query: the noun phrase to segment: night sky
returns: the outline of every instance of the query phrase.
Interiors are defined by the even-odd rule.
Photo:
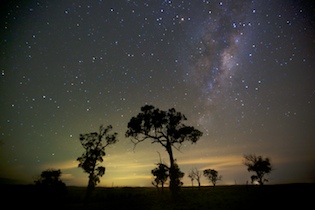
[[[185,123],[202,131],[203,135],[196,144],[183,144],[180,152],[174,149],[174,154],[181,169],[186,174],[183,180],[185,185],[191,185],[188,173],[193,167],[202,170],[209,168],[217,170],[223,177],[219,184],[245,184],[251,175],[242,163],[244,154],[254,153],[271,159],[274,170],[269,177],[270,183],[315,182],[315,8],[311,1],[267,1],[157,0],[63,1],[1,1],[0,60],[0,106],[1,110],[0,125],[0,177],[24,183],[32,183],[35,177],[48,168],[61,169],[63,174],[62,179],[67,185],[87,186],[88,177],[78,165],[77,158],[84,152],[79,140],[80,134],[98,131],[100,125],[113,125],[113,131],[118,132],[118,143],[106,149],[103,165],[107,172],[101,179],[100,186],[151,186],[152,176],[150,172],[159,160],[159,151],[164,162],[169,163],[168,153],[159,145],[146,142],[134,146],[125,136],[128,121],[140,112],[141,105],[150,104],[164,111],[173,107],[189,119]],[[202,176],[202,185],[210,184]]]

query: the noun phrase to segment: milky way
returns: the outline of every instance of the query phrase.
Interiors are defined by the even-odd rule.
[[[0,92],[0,106],[1,110],[0,125],[1,150],[0,177],[18,180],[24,183],[32,183],[32,177],[49,168],[61,168],[67,183],[74,185],[86,185],[87,177],[77,166],[76,158],[83,153],[78,138],[80,134],[97,131],[99,126],[111,124],[118,135],[119,142],[107,150],[104,160],[106,175],[101,182],[104,186],[113,184],[119,185],[150,185],[152,179],[150,172],[158,158],[156,151],[161,153],[162,159],[168,157],[158,145],[142,144],[134,150],[133,144],[124,135],[129,119],[139,113],[141,105],[150,104],[164,110],[174,107],[188,118],[186,123],[199,129],[205,134],[196,145],[182,145],[182,151],[175,154],[181,168],[186,174],[193,166],[199,169],[214,168],[223,175],[223,184],[230,183],[237,179],[244,184],[249,175],[242,163],[242,154],[249,153],[270,156],[278,168],[274,173],[274,183],[311,181],[314,162],[315,84],[314,68],[315,64],[314,5],[307,1],[209,1],[205,0],[187,1],[156,0],[140,1],[88,1],[79,0],[75,1],[7,1],[1,5],[0,60],[1,69]],[[184,183],[191,183],[185,176]]]
[[[207,127],[213,113],[213,106],[222,106],[220,102],[230,103],[240,97],[240,92],[237,90],[240,82],[240,77],[243,73],[241,68],[245,68],[244,60],[249,59],[248,51],[250,39],[253,37],[251,32],[257,23],[251,21],[255,20],[256,10],[257,4],[248,1],[240,3],[236,2],[206,2],[200,7],[195,7],[194,15],[198,14],[194,23],[188,27],[190,38],[185,40],[188,45],[182,54],[187,60],[185,69],[186,73],[186,79],[188,83],[197,87],[200,93],[197,105],[209,110],[200,115],[199,122]]]
[[[196,83],[201,86],[203,93],[209,102],[223,89],[231,86],[232,84],[234,74],[239,65],[239,57],[242,56],[241,48],[244,44],[244,40],[248,35],[244,33],[245,29],[242,27],[244,15],[250,12],[233,3],[227,3],[227,5],[211,3],[213,4],[206,4],[204,11],[204,21],[198,24],[198,28],[194,28],[194,38],[191,44],[191,54],[189,59],[191,64],[190,71]],[[250,10],[247,5],[246,9]]]

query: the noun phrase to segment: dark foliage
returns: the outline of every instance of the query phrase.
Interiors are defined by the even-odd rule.
[[[62,182],[60,178],[61,176],[61,170],[48,169],[48,170],[43,171],[39,177],[35,179],[35,186],[36,184],[38,190],[41,195],[41,196],[50,197],[62,196],[62,195],[66,194],[67,190],[66,189],[66,185]]]
[[[80,141],[82,145],[85,150],[81,157],[77,158],[77,161],[80,161],[78,166],[82,168],[85,172],[89,174],[89,179],[87,191],[87,194],[94,189],[96,185],[100,182],[100,178],[105,174],[105,167],[99,165],[99,163],[103,162],[103,156],[105,156],[105,148],[110,145],[114,144],[118,141],[116,137],[118,133],[108,134],[112,129],[111,125],[106,127],[100,126],[99,133],[95,132],[86,134],[80,134]]]
[[[213,169],[207,169],[203,171],[204,176],[208,178],[209,180],[213,185],[215,188],[216,183],[223,178],[221,177],[223,176],[219,176],[217,171]]]
[[[170,168],[169,172],[170,178],[170,189],[175,195],[178,190],[180,182],[176,180],[178,176],[175,165],[172,148],[179,150],[183,142],[187,142],[196,143],[202,135],[202,132],[198,130],[191,126],[187,126],[184,124],[182,122],[187,120],[185,116],[173,108],[166,111],[161,110],[151,105],[146,105],[141,107],[141,111],[136,117],[132,117],[128,124],[128,129],[126,132],[126,137],[132,137],[132,141],[135,145],[146,140],[150,140],[152,144],[153,143],[158,143],[165,148],[169,155],[170,161]]]
[[[250,154],[248,155],[244,155],[244,165],[247,166],[247,170],[250,172],[254,172],[257,174],[251,176],[251,182],[258,181],[259,184],[262,185],[266,182],[268,182],[268,179],[264,178],[265,175],[270,173],[272,170],[272,168],[269,157],[264,159],[262,156],[257,156],[254,154]]]
[[[174,170],[173,177],[174,175],[173,179],[175,182],[174,187],[178,188],[174,190],[178,191],[180,189],[183,184],[183,182],[181,180],[184,176],[185,175],[180,169],[177,163],[175,161],[174,166]]]
[[[166,165],[162,163],[158,163],[157,166],[159,167],[154,168],[151,172],[154,177],[155,175],[155,178],[151,185],[154,185],[158,190],[160,184],[162,189],[162,194],[164,190],[164,185],[167,180],[169,176],[169,167]]]

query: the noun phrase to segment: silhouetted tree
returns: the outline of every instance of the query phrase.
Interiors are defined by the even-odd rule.
[[[62,182],[60,178],[62,173],[61,174],[61,170],[50,169],[46,169],[48,170],[43,171],[39,177],[34,180],[35,184],[38,188],[43,196],[48,196],[46,197],[53,196],[59,196],[65,194],[67,190],[66,189],[66,185]]]
[[[157,167],[151,171],[152,175],[155,176],[154,182],[152,182],[153,185],[157,187],[158,190],[160,184],[162,189],[162,194],[164,190],[164,184],[167,180],[169,176],[169,167],[161,162],[156,165],[159,167]]]
[[[167,111],[163,111],[158,109],[151,105],[146,105],[141,108],[141,112],[136,117],[132,117],[128,124],[128,129],[126,132],[126,137],[132,137],[132,141],[135,145],[146,140],[150,139],[152,143],[158,143],[165,148],[169,155],[170,161],[170,189],[173,195],[177,194],[179,188],[176,181],[177,177],[172,147],[178,150],[182,144],[187,141],[192,143],[196,143],[202,135],[202,132],[198,130],[191,126],[187,126],[181,122],[187,120],[185,116],[178,112],[173,108]]]
[[[112,129],[111,124],[105,128],[104,126],[100,126],[98,133],[96,132],[85,134],[80,134],[80,141],[82,145],[85,150],[81,157],[77,158],[77,161],[79,161],[78,167],[81,167],[85,172],[89,174],[89,178],[87,190],[87,197],[90,193],[100,181],[100,177],[102,177],[105,173],[105,167],[101,166],[97,166],[103,161],[103,156],[105,156],[105,148],[110,145],[114,144],[118,141],[116,137],[118,133],[108,134]]]
[[[164,191],[164,184],[167,180],[169,176],[169,168],[166,164],[162,163],[162,161],[161,156],[159,152],[156,152],[159,154],[160,162],[155,165],[159,166],[151,171],[151,172],[154,177],[155,175],[155,178],[153,182],[152,181],[152,185],[156,187],[159,192],[159,186],[161,183],[162,189],[162,194]]]
[[[207,169],[203,171],[204,176],[208,178],[209,180],[213,185],[215,188],[216,183],[223,178],[222,177],[221,175],[219,176],[217,171],[213,169]]]
[[[200,189],[200,181],[202,173],[200,170],[199,172],[197,168],[195,168],[191,170],[188,176],[190,179],[191,177],[192,184],[193,186],[193,181],[196,180],[197,180],[198,184],[198,189]]]
[[[247,154],[249,155],[244,155],[244,165],[247,166],[247,170],[250,172],[255,172],[256,174],[257,175],[252,175],[251,178],[252,184],[254,181],[258,181],[259,184],[262,185],[266,182],[268,182],[268,180],[264,178],[265,175],[270,173],[272,170],[272,168],[269,157],[264,159],[262,156],[257,156],[254,154]]]
[[[183,182],[181,180],[184,176],[185,175],[180,169],[177,163],[175,161],[174,163],[174,183],[175,181],[174,187],[177,187],[173,190],[175,190],[175,192],[179,191],[179,190],[183,184]]]
[[[188,176],[191,180],[192,186],[193,188],[194,185],[193,184],[194,178],[190,172]]]

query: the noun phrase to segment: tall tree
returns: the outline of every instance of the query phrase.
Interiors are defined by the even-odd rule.
[[[265,176],[265,175],[270,173],[272,170],[272,166],[269,158],[265,158],[265,159],[261,156],[257,156],[254,154],[247,154],[249,155],[244,155],[244,165],[247,166],[247,170],[250,172],[255,172],[256,174],[257,175],[252,175],[251,178],[252,184],[254,181],[258,181],[259,184],[262,185],[269,180],[263,177]]]
[[[221,175],[219,176],[217,171],[213,169],[207,169],[203,171],[204,176],[208,178],[209,180],[213,185],[215,187],[217,182],[222,179],[222,176]]]
[[[90,193],[100,181],[100,177],[102,177],[105,173],[105,167],[99,165],[103,160],[103,156],[105,156],[105,148],[110,145],[114,144],[118,141],[117,137],[117,133],[109,133],[112,129],[111,125],[105,127],[101,125],[98,132],[94,132],[86,134],[80,134],[80,141],[85,151],[82,156],[77,158],[77,161],[79,161],[78,167],[81,167],[85,172],[89,174],[89,178],[87,191],[87,195],[91,194]]]
[[[141,107],[141,111],[136,117],[132,117],[128,124],[128,129],[126,132],[126,137],[132,137],[132,142],[136,145],[141,142],[149,140],[153,143],[157,143],[164,147],[169,155],[170,163],[170,189],[174,196],[179,189],[177,185],[178,184],[177,179],[178,174],[176,172],[175,160],[173,154],[173,148],[179,150],[181,145],[186,142],[196,143],[202,135],[202,132],[198,130],[191,126],[187,126],[181,122],[188,120],[185,116],[173,108],[166,111],[161,110],[151,105],[146,105]]]
[[[198,189],[200,189],[200,181],[202,173],[201,171],[200,171],[196,168],[193,169],[192,168],[188,176],[190,179],[191,177],[192,184],[193,186],[193,181],[196,180],[197,180],[198,184]]]

